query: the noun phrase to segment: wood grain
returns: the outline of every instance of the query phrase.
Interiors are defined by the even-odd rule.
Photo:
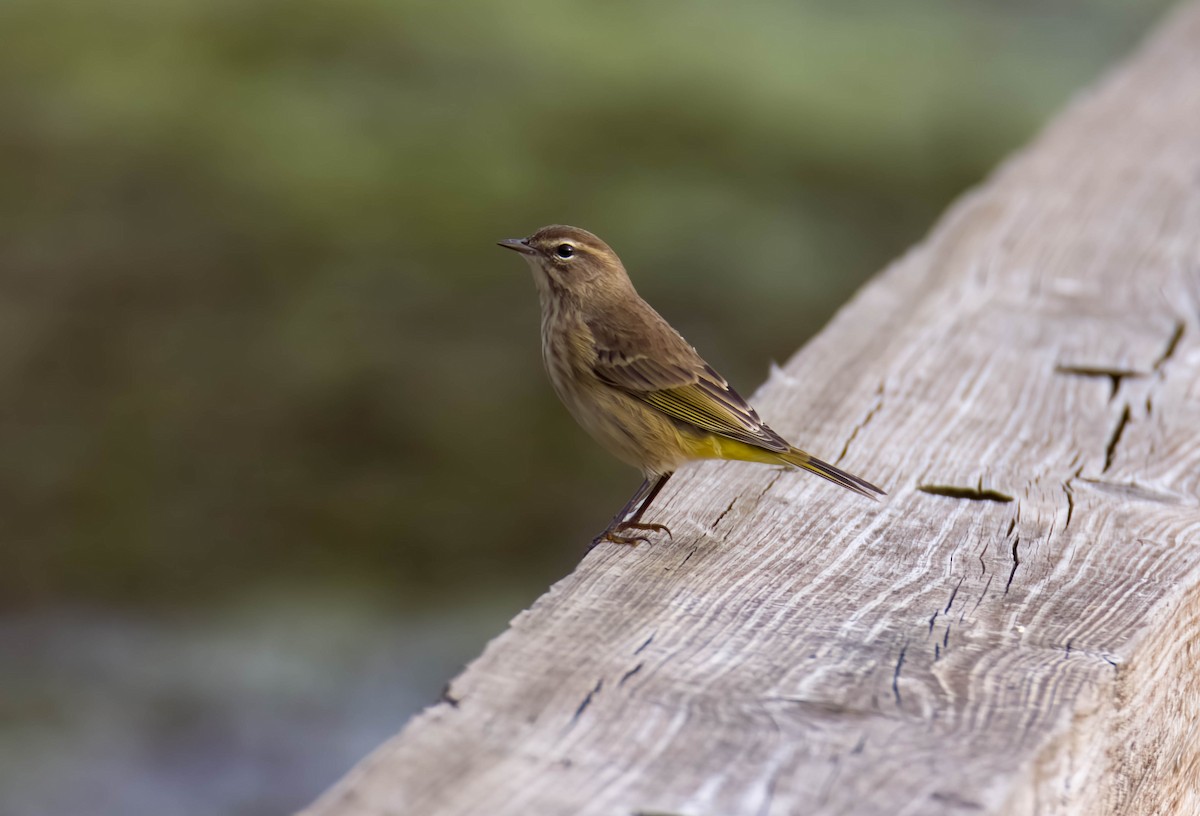
[[[952,208],[930,236],[860,292],[818,337],[771,377],[754,399],[765,419],[787,437],[890,491],[877,506],[807,475],[747,464],[707,463],[681,470],[646,517],[675,531],[649,546],[600,546],[499,635],[433,705],[306,811],[311,816],[398,814],[678,814],[682,816],[874,814],[1200,814],[1200,185],[1200,3],[1180,10],[1130,62],[1077,101],[1030,146]]]

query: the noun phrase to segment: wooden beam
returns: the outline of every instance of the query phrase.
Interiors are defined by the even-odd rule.
[[[684,816],[867,814],[1200,814],[1200,135],[1200,3],[1177,12],[1133,59],[1076,102],[1031,145],[953,207],[929,237],[866,287],[755,396],[760,411],[782,434],[891,491],[878,506],[807,475],[752,465],[708,463],[682,470],[647,516],[675,533],[648,546],[600,546],[499,636],[429,708],[306,811],[311,816],[502,814],[680,814]]]

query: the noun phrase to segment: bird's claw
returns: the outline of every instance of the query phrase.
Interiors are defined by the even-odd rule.
[[[636,546],[640,542],[650,543],[649,537],[642,535],[625,536],[610,532],[603,535],[603,540],[613,543],[631,546]]]
[[[665,525],[656,523],[628,522],[617,526],[616,530],[629,530],[629,529],[653,532],[665,532],[669,538],[673,538],[673,532]]]
[[[655,523],[623,522],[607,530],[595,538],[588,547],[588,552],[602,542],[608,542],[636,547],[639,542],[650,543],[650,538],[643,533],[652,532],[664,532],[673,540],[673,535],[670,529],[665,525]],[[641,533],[632,535],[620,535],[626,530],[641,531]]]

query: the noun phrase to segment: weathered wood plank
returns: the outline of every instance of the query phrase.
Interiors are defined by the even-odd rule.
[[[450,687],[445,701],[424,712],[307,811],[312,816],[363,814],[974,814],[1200,814],[1200,211],[1200,3],[1178,13],[1131,62],[1078,101],[1032,145],[951,210],[928,239],[872,282],[755,396],[762,415],[786,436],[891,490],[877,506],[807,476],[750,465],[708,463],[681,471],[647,517],[672,527],[675,538],[636,548],[602,546],[512,623]]]

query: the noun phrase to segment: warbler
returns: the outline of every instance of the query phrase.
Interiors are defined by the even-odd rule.
[[[541,345],[543,362],[553,388],[578,423],[615,456],[641,470],[646,480],[592,546],[605,540],[628,545],[649,540],[646,532],[671,532],[664,525],[640,523],[641,516],[677,468],[688,461],[713,458],[785,465],[807,470],[868,498],[884,494],[879,488],[791,445],[761,420],[756,410],[729,385],[663,317],[638,295],[619,257],[604,241],[584,229],[552,224],[525,238],[500,240],[498,245],[521,253],[531,268],[541,304]]]

